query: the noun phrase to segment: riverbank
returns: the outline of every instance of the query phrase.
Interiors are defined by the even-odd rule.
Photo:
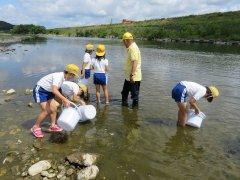
[[[8,48],[10,45],[18,43],[27,43],[25,42],[31,43],[35,42],[44,41],[46,40],[46,37],[43,35],[35,36],[37,35],[14,35],[7,33],[0,33],[0,52],[4,52],[13,51],[16,49],[12,49]]]
[[[140,21],[134,21],[130,23],[124,23],[108,24],[87,26],[77,27],[59,28],[51,29],[47,30],[47,33],[51,34],[68,36],[71,37],[84,37],[107,38],[114,38],[121,39],[124,32],[128,31],[133,34],[134,38],[138,39],[154,41],[169,42],[174,41],[172,42],[201,43],[206,43],[224,45],[239,45],[240,39],[240,35],[239,31],[240,27],[240,11],[235,11],[233,12],[215,13],[199,15],[193,15],[180,17],[156,19]]]

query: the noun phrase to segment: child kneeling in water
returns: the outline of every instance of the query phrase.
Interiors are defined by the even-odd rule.
[[[79,72],[79,67],[74,64],[68,64],[65,68],[64,72],[58,72],[47,75],[40,79],[37,83],[33,90],[33,96],[35,100],[35,102],[39,104],[41,109],[41,111],[37,118],[35,123],[31,129],[31,131],[35,137],[40,138],[44,136],[41,129],[41,124],[48,115],[50,116],[51,124],[48,130],[52,132],[59,132],[63,130],[62,128],[58,127],[56,123],[57,109],[57,102],[61,103],[62,102],[65,107],[69,107],[70,105],[70,101],[65,97],[61,94],[59,90],[62,84],[65,80],[73,81],[76,76],[78,76]]]
[[[109,99],[107,83],[108,83],[107,80],[108,78],[106,74],[108,70],[108,61],[109,60],[105,59],[106,52],[105,54],[105,47],[103,44],[99,44],[96,51],[96,57],[92,59],[92,69],[94,69],[94,83],[96,87],[96,95],[97,103],[100,103],[100,86],[101,86],[104,92],[106,106],[107,105],[109,104]]]

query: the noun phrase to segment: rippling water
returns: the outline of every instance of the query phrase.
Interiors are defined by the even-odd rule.
[[[98,178],[115,179],[160,179],[164,178],[179,179],[185,178],[208,179],[240,179],[240,126],[239,122],[240,112],[240,47],[232,47],[200,45],[160,44],[148,42],[138,42],[142,55],[142,62],[143,80],[141,86],[139,111],[120,107],[121,91],[124,79],[123,74],[123,62],[125,50],[120,41],[100,39],[68,38],[49,38],[47,42],[38,44],[19,44],[11,46],[17,50],[8,54],[0,53],[0,90],[12,88],[16,89],[17,93],[12,101],[5,103],[3,93],[0,94],[0,127],[0,146],[1,152],[0,157],[1,161],[10,150],[24,151],[27,146],[31,146],[34,139],[29,131],[39,111],[37,104],[32,108],[27,108],[27,103],[33,100],[31,96],[24,95],[25,88],[32,88],[41,77],[51,72],[62,70],[67,63],[75,63],[80,65],[84,52],[84,45],[89,42],[106,44],[107,56],[110,62],[109,85],[111,99],[110,106],[101,105],[97,107],[97,116],[93,121],[81,124],[70,134],[68,142],[64,144],[53,144],[48,141],[49,134],[43,139],[44,149],[35,154],[42,159],[51,158],[58,159],[77,150],[99,153],[104,156],[98,163],[100,171]],[[199,102],[202,110],[207,116],[202,129],[182,128],[176,128],[177,106],[171,98],[171,89],[177,82],[182,80],[194,81],[204,85],[216,85],[220,90],[220,97],[211,104],[203,101]],[[94,86],[90,84],[91,103],[95,105]],[[0,165],[1,168],[6,169],[22,162],[14,161],[12,163]],[[13,174],[7,174],[7,178]]]

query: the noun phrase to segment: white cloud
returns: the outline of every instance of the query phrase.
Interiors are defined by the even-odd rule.
[[[208,13],[210,12],[223,11],[240,10],[240,0],[162,0],[86,0],[85,1],[79,0],[20,0],[18,6],[12,3],[1,5],[0,3],[0,19],[13,23],[31,23],[43,25],[49,27],[61,27],[85,25],[107,23],[112,19],[116,22],[120,22],[124,18],[136,20],[141,20],[153,18],[171,17],[184,15]]]

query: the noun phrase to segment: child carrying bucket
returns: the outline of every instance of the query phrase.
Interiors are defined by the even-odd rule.
[[[190,105],[190,108],[195,110],[195,114],[199,114],[201,112],[197,104],[197,101],[202,98],[206,98],[207,102],[212,102],[213,99],[219,96],[219,92],[217,88],[213,86],[205,87],[197,83],[193,82],[185,81],[180,81],[172,90],[172,97],[175,101],[177,104],[179,109],[178,112],[178,120],[177,125],[181,126],[185,126],[187,118],[187,98]]]
[[[85,105],[85,103],[83,99],[84,97],[84,95],[87,91],[87,86],[82,83],[78,83],[78,84],[74,82],[68,81],[64,81],[61,87],[62,93],[65,97],[66,97],[71,101],[75,103],[80,103],[81,105]]]
[[[52,73],[48,75],[45,76],[39,80],[33,90],[33,96],[35,100],[35,102],[39,104],[41,109],[41,111],[37,118],[35,123],[31,129],[31,131],[35,137],[40,138],[42,138],[44,135],[41,129],[41,124],[48,115],[50,116],[51,124],[48,130],[51,132],[59,132],[63,130],[62,128],[58,127],[56,123],[57,109],[57,102],[61,103],[62,102],[65,107],[69,107],[70,105],[70,101],[65,97],[61,94],[59,90],[62,84],[65,80],[72,81],[74,81],[74,79],[79,73],[79,68],[77,65],[73,64],[68,64],[65,68],[64,72],[60,72]]]
[[[92,69],[94,69],[94,73],[93,80],[96,87],[96,95],[97,103],[100,103],[100,87],[102,87],[104,94],[105,100],[105,104],[107,105],[109,104],[109,100],[108,89],[107,84],[108,78],[106,73],[108,72],[108,61],[105,57],[106,53],[105,51],[105,47],[103,44],[99,44],[96,51],[96,57],[92,59]]]

